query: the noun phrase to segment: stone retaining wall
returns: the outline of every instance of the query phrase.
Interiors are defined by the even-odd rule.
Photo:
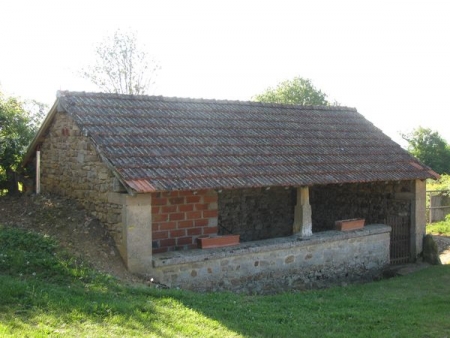
[[[364,229],[348,232],[328,231],[315,234],[307,240],[301,240],[296,236],[242,243],[238,246],[218,249],[201,249],[153,255],[153,267],[151,274],[155,281],[169,286],[200,291],[209,291],[230,290],[248,293],[269,293],[292,289],[305,289],[328,286],[340,283],[377,277],[385,267],[389,265],[389,257],[390,227],[383,225],[368,225]]]

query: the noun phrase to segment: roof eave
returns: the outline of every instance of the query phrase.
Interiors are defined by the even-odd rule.
[[[439,180],[441,178],[440,174],[437,173],[431,169],[429,170],[428,171],[429,175],[430,173],[430,177],[428,177],[435,180]]]

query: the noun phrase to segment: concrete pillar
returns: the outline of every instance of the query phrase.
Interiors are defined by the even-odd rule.
[[[123,259],[129,271],[135,273],[149,273],[152,267],[152,225],[151,194],[146,194],[133,196],[126,194],[110,193],[109,198],[109,202],[122,205],[122,244],[120,250]]]
[[[411,228],[411,257],[417,258],[422,251],[423,247],[423,238],[425,234],[426,226],[426,180],[415,180],[414,185],[414,197],[412,201],[411,220],[412,225]]]
[[[312,235],[312,216],[311,207],[309,201],[309,187],[298,187],[297,190],[297,205],[295,206],[294,215],[293,233],[295,234],[299,233],[303,237],[307,237]]]

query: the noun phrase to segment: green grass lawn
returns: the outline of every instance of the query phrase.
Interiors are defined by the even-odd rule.
[[[426,230],[427,234],[441,235],[446,236],[450,236],[450,215],[447,215],[445,220],[440,222],[433,223],[427,224]]]
[[[53,240],[35,234],[0,227],[0,337],[226,337],[450,337],[450,266],[431,267],[410,275],[367,284],[304,292],[292,292],[271,296],[247,296],[228,293],[196,293],[179,290],[164,290],[146,287],[130,287],[88,268],[83,263],[60,251]]]

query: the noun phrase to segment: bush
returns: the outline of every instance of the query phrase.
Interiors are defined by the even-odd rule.
[[[0,90],[0,194],[6,189],[8,193],[13,194],[18,192],[18,187],[16,173],[18,171],[22,158],[26,151],[27,147],[33,138],[44,116],[45,105],[34,101],[25,102],[13,97],[5,97]]]
[[[446,173],[450,174],[450,145],[443,139],[439,133],[427,128],[419,127],[410,133],[401,135],[408,143],[408,151],[423,163],[431,168],[440,174]]]
[[[436,190],[441,191],[450,190],[450,175],[448,174],[442,174],[439,180],[433,180],[431,179],[427,180],[427,190]]]
[[[446,236],[450,236],[450,214],[446,215],[446,216],[444,221],[438,222],[431,224],[427,225],[427,226],[426,230],[427,234],[433,234]]]

